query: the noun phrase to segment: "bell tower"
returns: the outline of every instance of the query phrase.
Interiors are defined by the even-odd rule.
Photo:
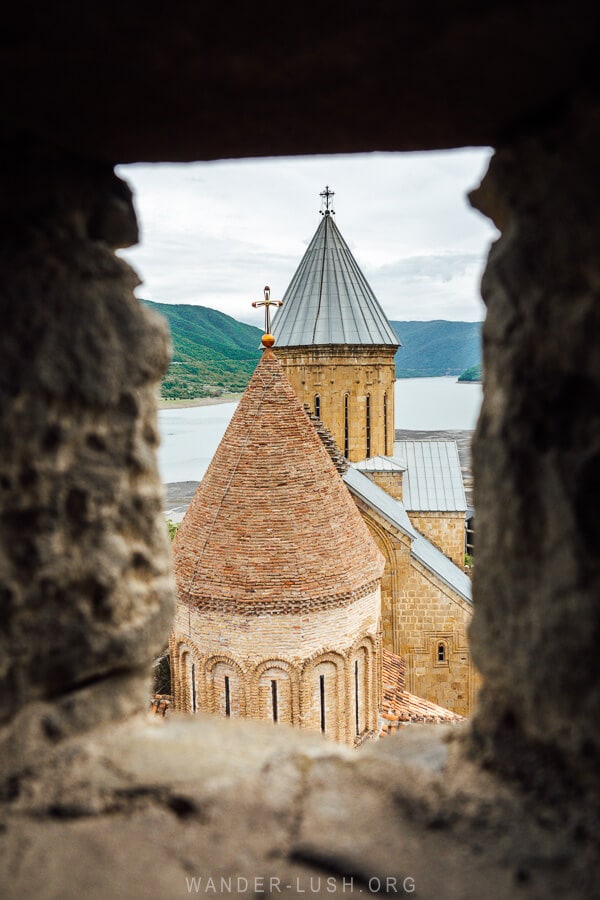
[[[273,331],[276,343],[274,350],[299,399],[318,415],[331,432],[343,455],[352,462],[379,455],[393,455],[394,419],[395,352],[400,344],[380,305],[334,221],[333,193],[327,185],[322,194],[321,221],[283,297],[283,305],[274,318]]]

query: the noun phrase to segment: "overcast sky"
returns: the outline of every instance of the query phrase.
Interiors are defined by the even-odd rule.
[[[132,187],[141,228],[141,244],[122,253],[144,281],[137,296],[161,302],[198,304],[218,309],[241,320],[261,326],[263,313],[250,307],[251,300],[261,298],[263,285],[270,284],[273,298],[281,298],[320,220],[320,193],[326,184],[335,192],[333,203],[338,227],[389,318],[399,320],[447,319],[472,321],[484,318],[484,307],[479,295],[479,283],[489,245],[497,234],[490,222],[469,207],[465,193],[477,185],[487,166],[491,151],[479,149],[429,153],[307,157],[207,163],[120,166],[118,172]]]

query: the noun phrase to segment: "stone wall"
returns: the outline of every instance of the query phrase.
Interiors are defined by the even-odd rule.
[[[0,178],[1,231],[0,264],[2,327],[0,331],[0,590],[3,626],[0,632],[0,722],[8,719],[26,704],[58,696],[89,682],[130,674],[145,683],[149,656],[160,651],[173,611],[174,592],[157,466],[156,388],[168,362],[169,349],[166,326],[132,295],[138,276],[112,251],[137,240],[137,228],[129,189],[106,166],[78,162],[30,142],[4,148]],[[131,686],[130,703],[144,704],[145,696]]]
[[[462,715],[469,715],[474,710],[480,679],[474,666],[467,640],[467,633],[474,607],[410,555],[411,538],[396,529],[363,502],[355,498],[359,509],[386,561],[384,573],[381,581],[383,646],[407,659],[407,689],[417,695]],[[443,645],[444,659],[438,659],[439,644]]]
[[[485,684],[473,734],[479,754],[484,746],[495,766],[529,781],[534,767],[552,764],[558,796],[568,796],[575,784],[588,791],[597,789],[600,772],[600,737],[595,723],[600,703],[597,657],[600,626],[597,495],[600,482],[600,312],[598,301],[600,258],[598,254],[600,111],[577,105],[562,121],[521,137],[497,153],[480,188],[472,196],[472,202],[494,220],[502,235],[492,249],[481,287],[488,311],[483,333],[485,388],[483,405],[473,445],[473,468],[477,517],[477,561],[474,574],[475,612],[469,638]]]
[[[345,450],[345,396],[348,395],[348,460],[355,462],[370,456],[393,454],[394,431],[394,389],[395,381],[394,348],[354,346],[327,346],[329,347],[273,348],[299,399],[314,412],[316,396],[320,398],[320,417],[332,434],[341,452]],[[367,454],[367,396],[370,397],[370,446]]]
[[[363,474],[384,490],[395,499],[402,502],[402,486],[403,472],[399,470],[393,471],[363,471]]]
[[[256,604],[222,603],[218,608],[208,609],[181,602],[178,606],[170,648],[175,708],[187,712],[206,711],[224,714],[245,716],[322,731],[321,708],[321,675],[325,694],[325,733],[337,740],[352,744],[367,732],[377,732],[381,675],[380,588],[357,600],[294,614],[272,606],[269,613],[261,613]],[[359,693],[359,725],[357,734],[355,692]],[[273,700],[273,680],[276,696]]]
[[[310,878],[331,876],[338,893],[362,895],[388,878],[423,898],[574,898],[599,896],[598,594],[599,383],[598,222],[599,201],[598,10],[591,4],[571,0],[539,8],[505,2],[396,12],[388,3],[342,18],[334,8],[294,19],[283,9],[287,26],[244,5],[233,42],[230,10],[216,24],[194,3],[176,17],[164,6],[150,11],[141,29],[138,7],[124,8],[117,29],[110,7],[88,4],[72,17],[16,5],[7,24],[11,47],[3,55],[2,163],[0,389],[2,393],[2,607],[0,767],[0,892],[5,898],[182,896],[189,876],[250,878],[237,896],[257,896],[257,872],[310,890]],[[476,202],[503,232],[491,253],[483,288],[488,310],[484,336],[484,405],[473,452],[479,543],[471,646],[485,678],[478,711],[463,733],[411,728],[353,755],[312,735],[247,721],[129,716],[144,696],[143,671],[167,634],[172,601],[154,461],[155,423],[153,386],[164,369],[166,340],[157,323],[140,313],[131,293],[134,277],[109,251],[133,238],[127,197],[108,170],[75,158],[148,160],[323,151],[426,149],[481,143],[500,147]],[[53,145],[36,154],[25,134],[46,134]],[[111,574],[107,592],[96,587],[103,572]],[[330,896],[325,882],[312,896]]]
[[[450,511],[410,511],[408,513],[410,521],[417,530],[455,563],[459,568],[464,569],[465,543],[465,513]]]

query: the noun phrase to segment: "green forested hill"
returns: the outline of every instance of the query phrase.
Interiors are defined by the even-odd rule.
[[[161,393],[164,398],[184,399],[216,395],[228,391],[238,392],[244,390],[260,356],[261,329],[242,323],[223,313],[203,306],[159,303],[143,300],[144,305],[167,318],[174,348],[173,360],[162,383]],[[403,345],[396,354],[396,376],[403,377],[458,375],[481,362],[481,322],[426,321],[391,321],[392,325]]]
[[[478,382],[482,381],[482,368],[481,363],[473,366],[468,369],[461,374],[458,379],[459,382]]]
[[[403,345],[396,354],[396,377],[415,377],[453,375],[459,375],[467,369],[481,362],[481,322],[459,322],[443,320],[433,321],[392,321],[391,324]]]
[[[259,346],[262,333],[260,329],[240,322],[229,316],[213,309],[194,305],[167,304],[141,300],[148,308],[163,315],[167,320],[170,327],[173,346],[173,358],[161,387],[161,396],[170,399],[181,398],[185,399],[215,395],[227,391],[235,392],[244,390],[260,356]]]

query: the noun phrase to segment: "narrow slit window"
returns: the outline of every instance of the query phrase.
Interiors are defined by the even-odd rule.
[[[439,642],[437,646],[437,662],[441,663],[442,662],[446,662],[447,658],[446,646],[444,642]]]
[[[197,711],[197,696],[196,689],[195,666],[194,662],[191,667],[191,681],[192,703],[192,710],[195,714]]]
[[[316,394],[314,400],[314,410],[315,414],[319,419],[321,416],[321,399],[319,394]]]
[[[325,703],[325,677],[322,673],[320,676],[320,720],[321,732],[325,734],[326,728]]]
[[[371,399],[369,394],[367,394],[366,399],[366,457],[370,459],[371,453]]]
[[[355,729],[357,737],[360,733],[359,708],[359,664],[357,659],[354,663],[355,697]]]
[[[349,455],[349,396],[347,393],[344,397],[344,455],[347,459]]]
[[[231,705],[230,684],[230,680],[229,676],[224,676],[225,698],[225,713],[226,717],[231,717]]]
[[[387,407],[387,391],[383,396],[383,418],[384,440],[384,454],[387,454],[388,450],[388,430]]]
[[[272,711],[273,721],[275,723],[279,722],[278,721],[278,703],[277,680],[272,678],[271,683]]]

